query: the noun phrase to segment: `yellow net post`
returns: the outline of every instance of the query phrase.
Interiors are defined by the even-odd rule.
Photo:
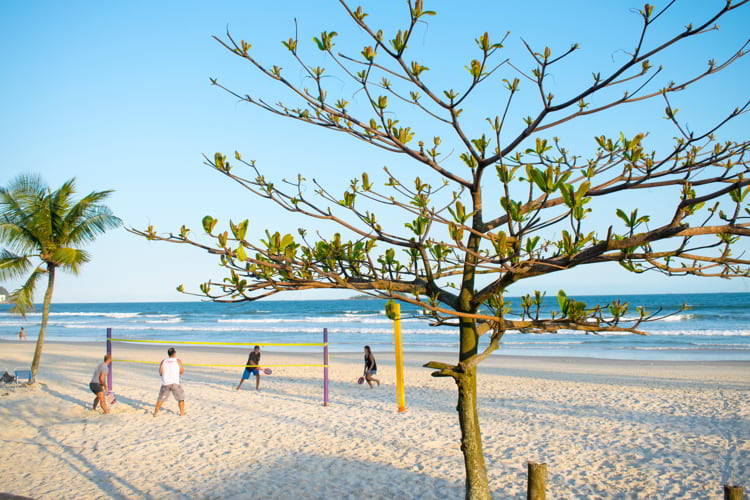
[[[404,381],[404,368],[403,349],[401,333],[400,316],[400,303],[391,303],[386,305],[386,311],[388,315],[392,320],[393,339],[396,364],[396,380],[399,408],[399,412],[404,412],[406,408],[405,400]],[[388,309],[390,305],[390,312]]]

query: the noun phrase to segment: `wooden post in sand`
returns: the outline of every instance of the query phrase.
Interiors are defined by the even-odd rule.
[[[528,475],[527,500],[545,500],[546,496],[547,464],[543,463],[539,464],[534,462],[528,462]]]
[[[324,355],[324,406],[328,406],[328,332],[326,327],[323,331]]]
[[[724,500],[744,500],[744,489],[742,486],[730,485],[724,485]]]

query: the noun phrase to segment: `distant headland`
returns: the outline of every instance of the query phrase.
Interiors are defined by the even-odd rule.
[[[6,304],[11,303],[10,300],[10,295],[8,291],[0,285],[0,304]]]
[[[386,300],[380,297],[375,297],[367,295],[356,295],[351,297],[350,297],[346,300]]]

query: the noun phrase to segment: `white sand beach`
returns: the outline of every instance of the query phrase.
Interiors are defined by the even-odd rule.
[[[374,390],[354,382],[362,370],[361,353],[333,354],[330,366],[330,406],[323,407],[322,368],[280,367],[261,379],[260,393],[249,382],[236,392],[240,368],[187,367],[184,379],[187,416],[179,417],[175,400],[170,399],[156,418],[151,415],[160,384],[155,365],[114,362],[114,390],[118,398],[110,416],[92,411],[88,382],[104,351],[103,344],[47,343],[36,387],[0,390],[0,492],[45,499],[70,498],[262,498],[266,499],[383,498],[463,498],[463,459],[460,451],[455,388],[450,379],[435,379],[420,365],[429,360],[452,361],[450,354],[406,353],[406,412],[398,413],[393,356],[376,351],[382,385]],[[489,478],[494,498],[525,498],[527,461],[548,463],[548,498],[696,499],[721,498],[723,483],[750,485],[750,363],[738,362],[640,362],[561,358],[525,358],[496,355],[481,365],[479,384],[480,413]],[[245,349],[175,347],[184,363],[243,364],[247,357]],[[33,342],[0,342],[0,371],[28,367],[34,346]],[[115,358],[161,360],[165,347],[116,345]],[[321,363],[321,354],[277,354],[267,349],[261,365]]]

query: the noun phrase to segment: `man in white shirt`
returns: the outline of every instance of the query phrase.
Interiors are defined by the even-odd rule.
[[[184,409],[184,391],[181,385],[181,376],[184,372],[184,367],[180,359],[176,358],[176,352],[174,348],[169,348],[167,352],[169,357],[164,358],[160,364],[159,369],[162,384],[153,414],[154,418],[159,411],[161,406],[167,399],[171,391],[178,403],[181,417],[185,414]]]

